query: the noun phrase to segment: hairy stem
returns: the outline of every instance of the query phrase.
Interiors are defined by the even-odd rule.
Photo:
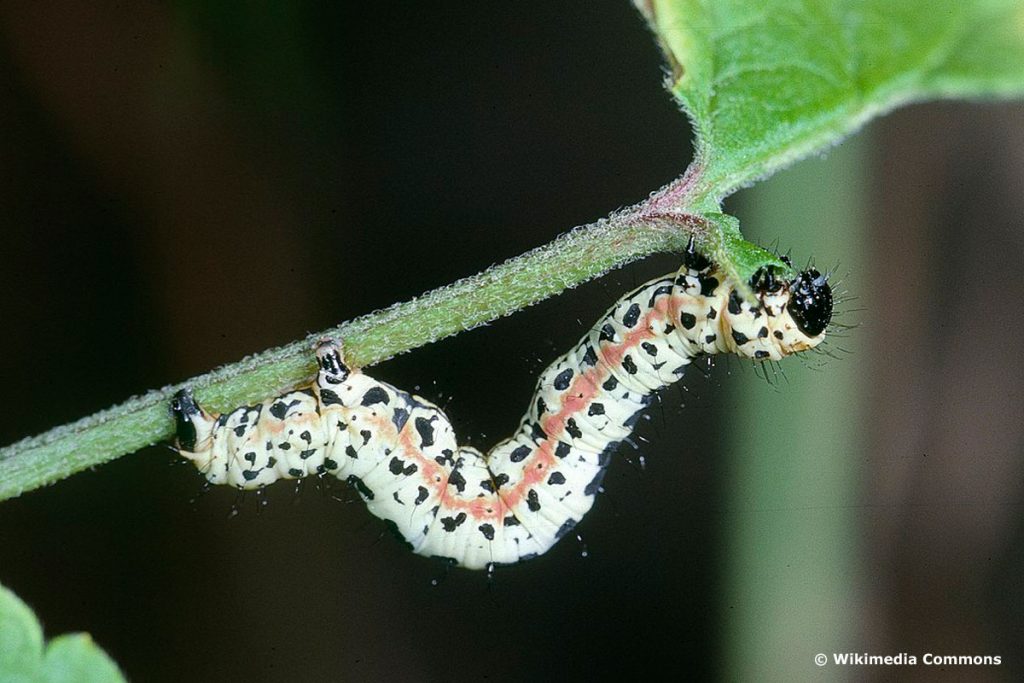
[[[173,436],[173,424],[168,407],[171,396],[182,387],[191,387],[202,404],[220,412],[257,400],[303,382],[316,372],[312,346],[317,339],[328,337],[342,340],[347,361],[357,366],[367,366],[517,311],[636,259],[660,251],[680,251],[692,234],[702,241],[709,239],[707,222],[691,212],[702,203],[692,193],[699,170],[692,170],[639,204],[591,224],[574,229],[542,247],[417,298],[359,318],[279,348],[271,349],[176,385],[152,391],[101,412],[0,449],[0,500],[11,498]]]

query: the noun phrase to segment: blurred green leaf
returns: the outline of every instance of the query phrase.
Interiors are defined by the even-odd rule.
[[[315,25],[312,3],[304,1],[256,4],[239,0],[220,0],[216,2],[205,2],[201,0],[176,0],[172,4],[182,30],[181,39],[195,44],[206,59],[211,60],[230,75],[219,83],[246,107],[273,113],[300,103],[309,107],[323,93],[316,80],[319,65],[315,60],[312,47],[316,42],[311,30]]]
[[[64,635],[54,639],[44,649],[42,629],[31,609],[7,588],[0,586],[0,679],[6,683],[102,683],[125,680],[115,663],[84,633]]]
[[[31,610],[9,590],[0,585],[0,675],[4,680],[15,681],[37,681],[43,650],[42,630]]]

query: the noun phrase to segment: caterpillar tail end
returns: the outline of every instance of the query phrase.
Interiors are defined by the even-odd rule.
[[[174,416],[176,425],[176,445],[179,453],[185,457],[190,457],[196,450],[196,446],[208,437],[212,429],[213,420],[201,409],[188,389],[182,389],[176,393],[171,403],[171,411]]]

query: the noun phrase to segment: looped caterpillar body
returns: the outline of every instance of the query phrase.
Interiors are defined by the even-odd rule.
[[[777,359],[812,348],[823,341],[832,310],[831,291],[824,277],[812,269],[786,281],[763,269],[751,280],[755,301],[744,300],[731,279],[689,247],[680,271],[646,283],[617,302],[573,349],[543,371],[530,405],[515,434],[486,453],[458,445],[449,418],[433,403],[377,380],[345,364],[339,345],[323,341],[317,348],[319,371],[315,381],[306,387],[221,415],[206,414],[184,390],[172,405],[177,421],[177,448],[212,483],[256,490],[278,480],[329,473],[354,485],[372,513],[385,521],[417,554],[442,557],[469,569],[512,563],[544,553],[573,528],[593,504],[613,451],[629,433],[656,391],[678,380],[691,360],[703,354],[732,353],[756,359]]]

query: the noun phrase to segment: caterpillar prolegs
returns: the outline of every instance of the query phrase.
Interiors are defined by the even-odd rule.
[[[312,385],[219,416],[205,413],[185,390],[172,403],[177,422],[177,448],[212,483],[256,490],[278,480],[328,473],[353,484],[373,514],[384,520],[417,554],[442,557],[470,569],[510,563],[542,554],[570,531],[592,506],[612,454],[658,390],[679,380],[690,361],[704,354],[733,353],[750,358],[777,360],[820,344],[832,314],[832,294],[825,277],[811,269],[788,281],[763,268],[750,282],[755,300],[746,301],[731,278],[690,247],[680,271],[648,282],[618,301],[576,346],[543,371],[528,410],[515,434],[484,454],[474,448],[458,446],[449,418],[433,403],[377,380],[346,364],[339,345],[323,341],[316,350],[320,370]]]

